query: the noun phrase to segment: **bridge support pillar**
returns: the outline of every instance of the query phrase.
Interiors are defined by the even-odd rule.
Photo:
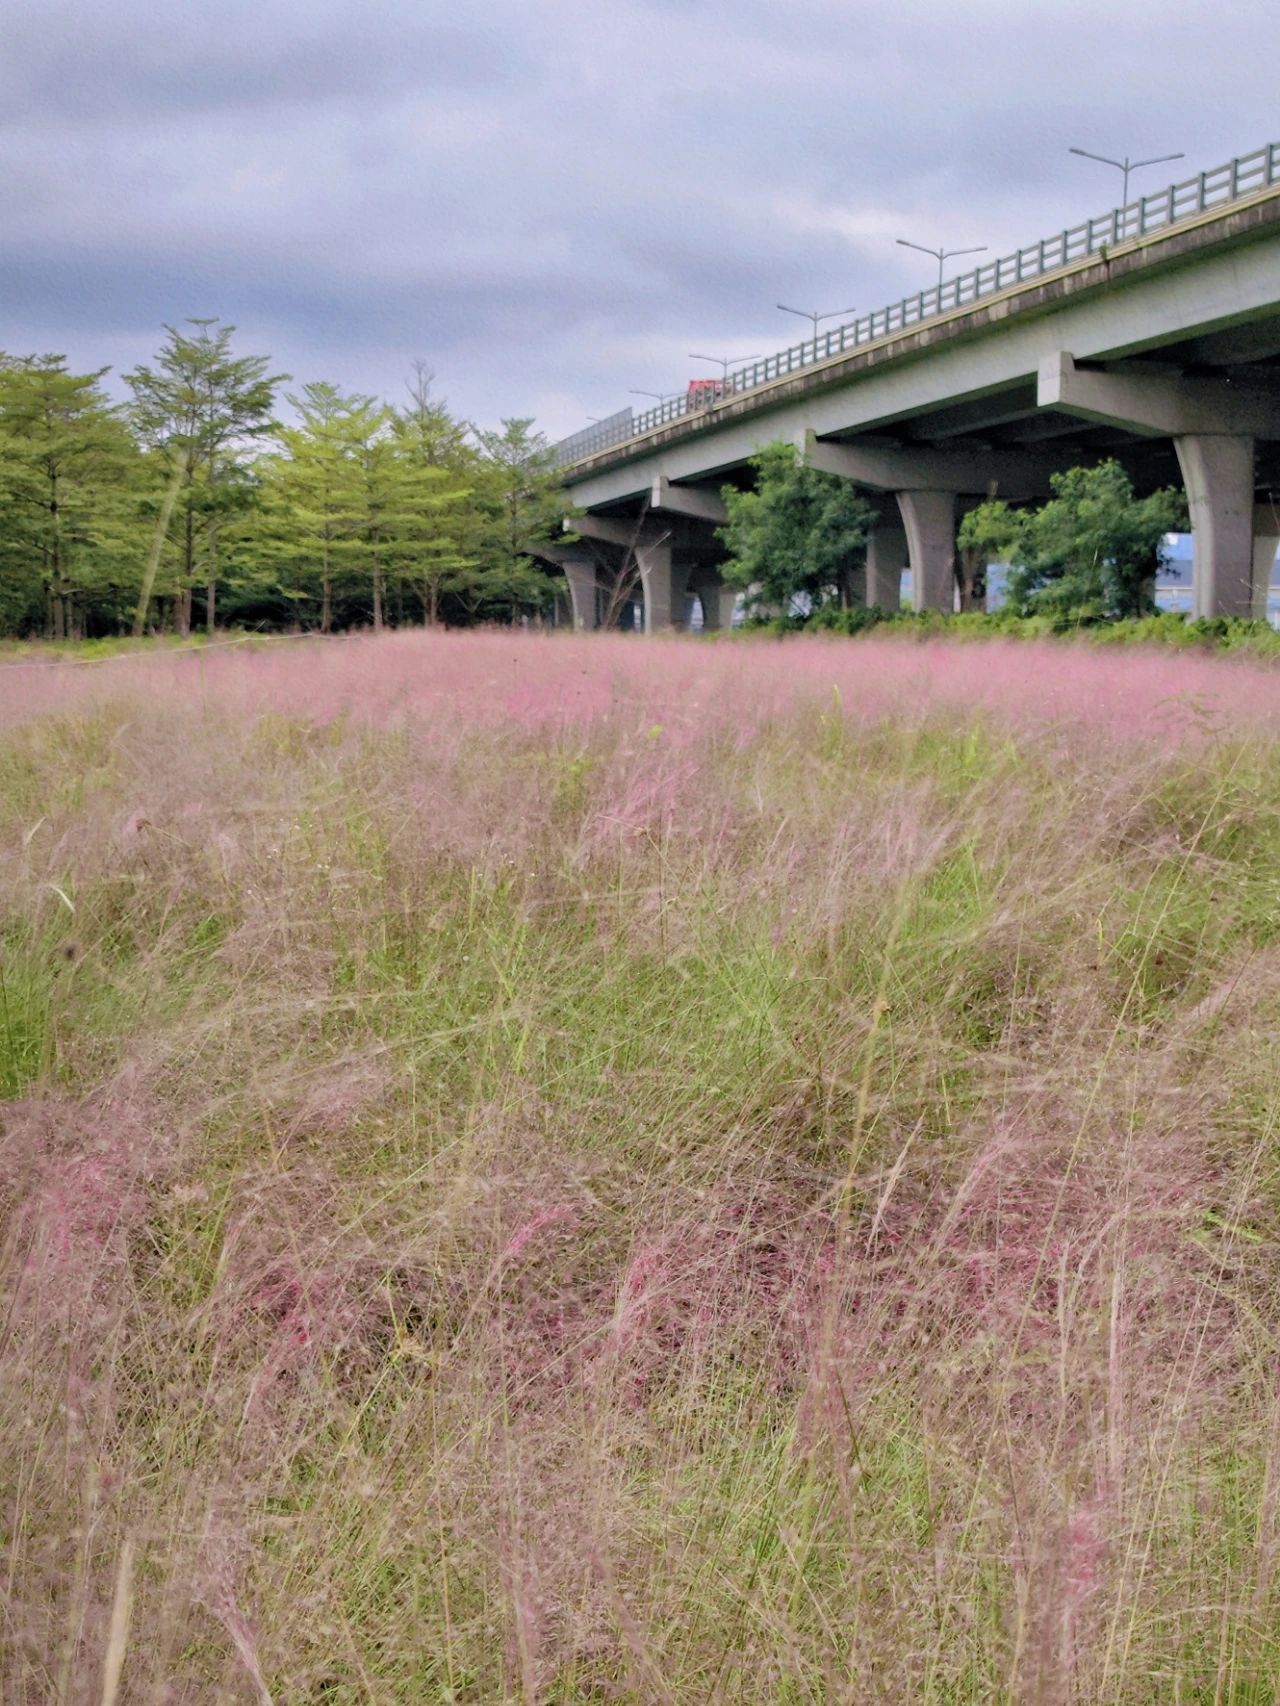
[[[644,594],[644,623],[646,635],[682,626],[687,571],[674,567],[672,547],[668,539],[636,543],[635,556]]]
[[[581,631],[592,631],[599,627],[598,594],[598,585],[595,565],[589,561],[573,559],[565,559],[562,566],[568,586],[574,629]]]
[[[1280,548],[1280,508],[1274,503],[1257,505],[1254,512],[1253,533],[1254,540],[1252,570],[1252,614],[1255,620],[1267,620],[1270,590],[1277,552]]]
[[[714,631],[731,627],[739,589],[725,584],[718,576],[697,583],[695,588],[702,610],[704,631]]]
[[[1254,444],[1253,437],[1221,433],[1176,435],[1174,443],[1186,488],[1190,512],[1193,548],[1193,615],[1199,617],[1224,616],[1250,617],[1254,603]]]
[[[879,520],[867,540],[864,583],[866,604],[888,612],[897,611],[900,606],[902,570],[908,563],[908,546],[905,532],[897,518],[887,516]]]
[[[912,598],[914,608],[952,613],[955,605],[956,494],[951,491],[899,491],[897,497],[906,533],[912,577]]]
[[[850,608],[860,608],[866,606],[866,573],[865,560],[856,560],[848,565],[840,575],[840,591],[843,604]]]

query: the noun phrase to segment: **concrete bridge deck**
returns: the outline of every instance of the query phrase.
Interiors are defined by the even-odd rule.
[[[628,437],[586,450],[562,469],[567,497],[585,513],[572,524],[580,539],[560,551],[581,625],[592,626],[619,603],[628,573],[643,590],[646,628],[675,621],[688,589],[697,592],[710,627],[725,618],[714,526],[723,516],[720,487],[749,481],[749,459],[771,440],[793,441],[814,466],[842,475],[876,496],[880,517],[858,577],[856,596],[892,608],[902,567],[910,565],[916,605],[950,610],[955,594],[955,526],[965,506],[993,494],[1018,502],[1047,496],[1052,472],[1114,455],[1142,490],[1184,480],[1193,517],[1195,611],[1200,614],[1262,614],[1280,524],[1280,144],[1250,158],[1266,162],[1255,188],[981,296],[953,280],[954,305],[824,355],[839,332],[797,348],[814,358],[798,365],[782,351],[757,383],[739,385],[709,409],[653,410]]]

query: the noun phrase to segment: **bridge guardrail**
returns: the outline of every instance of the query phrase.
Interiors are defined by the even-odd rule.
[[[714,420],[717,406],[735,395],[929,320],[1152,232],[1178,224],[1252,195],[1280,181],[1280,141],[1150,194],[993,261],[727,374],[721,395],[712,404],[680,394],[638,414],[627,408],[552,446],[556,465],[561,468],[685,417]]]

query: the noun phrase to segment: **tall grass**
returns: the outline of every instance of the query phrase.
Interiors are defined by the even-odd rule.
[[[6,1701],[1267,1702],[1280,1688],[1277,1110],[1280,1106],[1280,677],[1245,662],[1018,645],[790,642],[741,648],[596,639],[403,636],[0,674],[2,1241],[0,1256],[0,1695]]]

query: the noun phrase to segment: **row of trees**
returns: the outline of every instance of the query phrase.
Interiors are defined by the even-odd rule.
[[[1154,581],[1164,558],[1168,533],[1188,527],[1185,496],[1171,487],[1138,499],[1124,469],[1115,460],[1053,476],[1050,499],[1038,507],[1017,509],[993,498],[968,510],[958,529],[957,573],[963,606],[980,602],[987,564],[1008,564],[1004,601],[1014,615],[1047,615],[1061,622],[1100,621],[1142,615],[1154,610]],[[792,446],[777,442],[753,458],[753,489],[723,491],[729,519],[719,533],[729,553],[723,572],[727,580],[748,590],[757,610],[802,609],[816,615],[851,603],[852,574],[877,517],[873,506],[846,480],[805,467]]]
[[[364,623],[507,620],[549,609],[557,581],[537,563],[536,548],[557,534],[563,511],[545,444],[522,419],[485,432],[458,420],[432,392],[430,373],[417,363],[399,406],[317,381],[292,392],[267,357],[236,352],[233,326],[195,319],[167,333],[155,360],[123,376],[128,400],[114,403],[102,384],[108,370],[75,374],[59,356],[0,357],[0,630],[61,638],[169,625],[181,633],[222,621],[330,629]],[[282,397],[293,419],[287,426],[277,418]]]

